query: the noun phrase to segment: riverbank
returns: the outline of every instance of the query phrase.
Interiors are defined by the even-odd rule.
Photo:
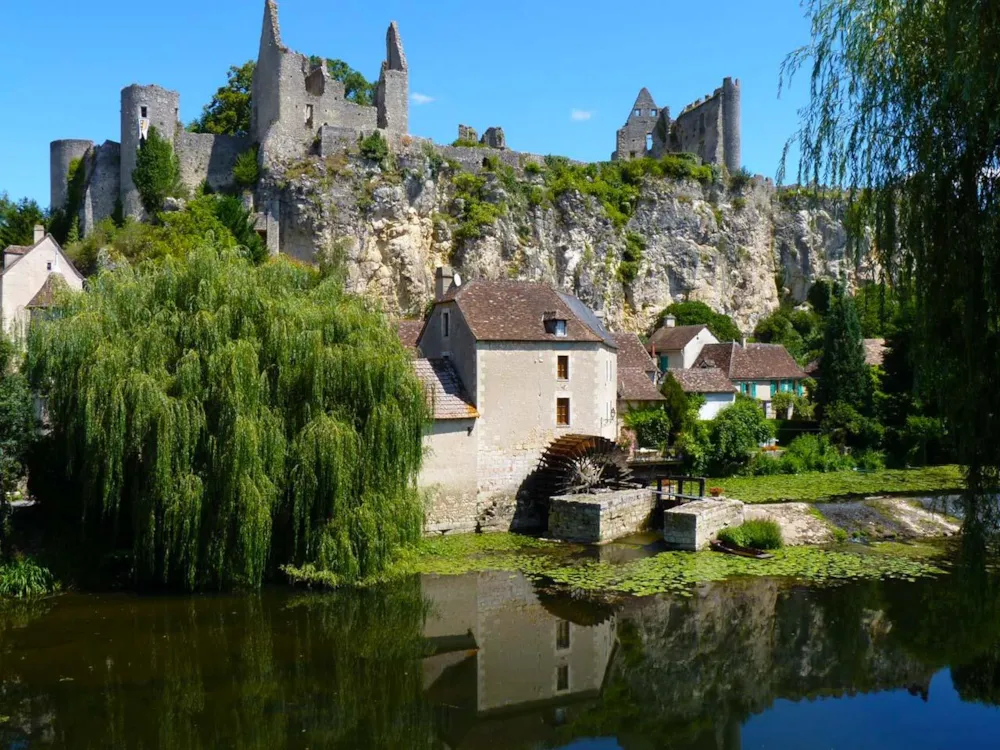
[[[963,468],[953,465],[907,469],[887,469],[870,472],[848,471],[823,473],[814,472],[791,475],[715,478],[707,480],[708,487],[721,487],[725,496],[748,504],[786,502],[823,502],[832,500],[891,495],[907,495],[911,496],[958,493],[964,489]]]

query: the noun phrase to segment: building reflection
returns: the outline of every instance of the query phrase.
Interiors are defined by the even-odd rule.
[[[616,645],[616,616],[584,606],[559,609],[565,600],[546,601],[525,577],[502,572],[487,572],[458,578],[424,578],[424,592],[432,607],[424,628],[431,655],[422,660],[426,696],[438,707],[443,738],[453,748],[480,747],[488,740],[493,746],[513,747],[554,738],[557,730],[585,703],[599,697]]]

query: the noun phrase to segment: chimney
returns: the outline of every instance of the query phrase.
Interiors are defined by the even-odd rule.
[[[40,225],[35,225],[33,232],[33,245],[38,243],[45,238],[46,232],[44,226]]]
[[[435,272],[435,301],[441,301],[443,298],[456,285],[456,275],[453,269],[449,266],[443,266],[437,268]]]
[[[676,317],[672,315],[667,315],[664,320],[666,328],[672,328],[676,326]]]

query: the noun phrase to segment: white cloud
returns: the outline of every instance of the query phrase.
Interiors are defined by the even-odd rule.
[[[415,105],[422,105],[431,103],[436,100],[432,97],[424,94],[418,93],[414,93],[411,98]]]
[[[580,109],[571,109],[570,118],[573,121],[588,121],[594,116],[594,112]]]

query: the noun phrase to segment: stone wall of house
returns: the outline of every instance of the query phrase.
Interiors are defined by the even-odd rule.
[[[573,495],[550,498],[548,518],[548,536],[562,541],[597,544],[609,542],[645,530],[655,523],[654,514],[657,503],[655,492],[645,488],[590,495]]]
[[[475,531],[477,526],[477,440],[475,419],[434,420],[424,438],[424,459],[418,483],[425,496],[425,533],[454,533]]]
[[[603,344],[574,343],[490,342],[479,341],[478,346],[478,385],[476,401],[481,418],[478,429],[479,518],[484,529],[503,530],[528,527],[539,521],[518,505],[518,495],[527,477],[535,469],[542,454],[552,441],[565,434],[596,435],[614,439],[616,430],[614,412],[617,396],[617,376],[614,351]],[[557,398],[570,398],[570,426],[556,425]],[[570,377],[567,382],[557,379],[557,357],[560,353],[570,356]]]

